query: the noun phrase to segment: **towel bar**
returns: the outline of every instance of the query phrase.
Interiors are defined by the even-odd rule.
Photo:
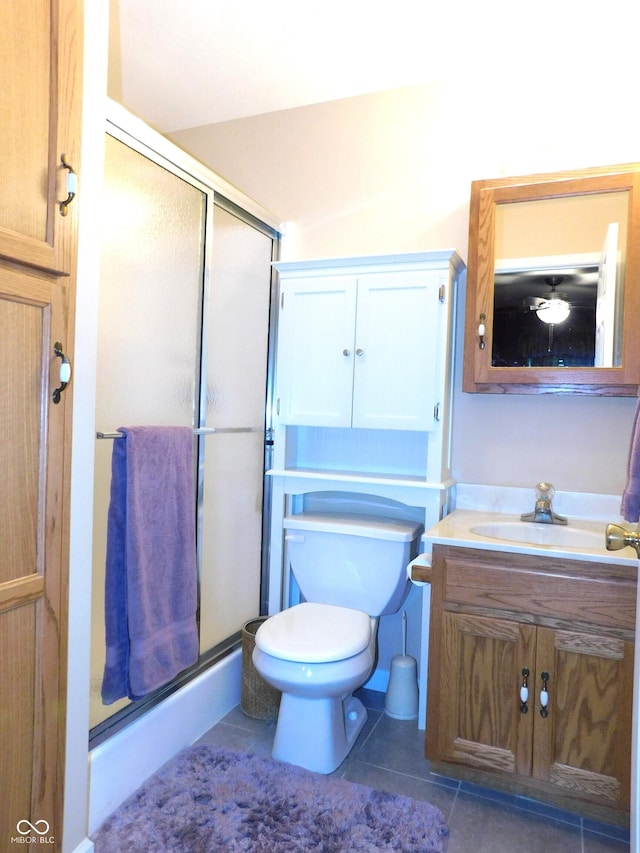
[[[216,428],[204,428],[195,428],[193,431],[194,435],[224,434],[235,433],[249,433],[264,432],[264,428],[254,427],[238,427]],[[120,439],[126,437],[121,432],[102,432],[98,431],[96,434],[96,439]]]

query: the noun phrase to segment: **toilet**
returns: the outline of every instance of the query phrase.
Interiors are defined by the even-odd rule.
[[[351,694],[368,680],[376,664],[378,618],[399,610],[409,588],[406,566],[417,554],[423,525],[379,516],[320,512],[304,512],[286,517],[283,523],[291,568],[304,601],[268,618],[257,630],[252,660],[260,676],[282,693],[272,754],[277,759],[325,774],[333,772],[347,756],[368,716],[363,704]]]

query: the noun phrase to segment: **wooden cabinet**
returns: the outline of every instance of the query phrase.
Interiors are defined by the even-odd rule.
[[[568,808],[586,803],[621,812],[629,809],[633,656],[633,636],[635,621],[635,572],[626,567],[435,545],[434,557],[427,724],[427,758],[446,763],[450,770],[468,768],[481,781],[538,796]],[[520,692],[525,683],[529,693],[523,705]]]
[[[3,183],[0,210],[0,341],[3,349],[0,385],[0,540],[3,549],[0,561],[0,757],[4,781],[0,828],[3,849],[10,849],[9,839],[28,840],[16,830],[22,821],[45,830],[50,849],[62,850],[67,646],[67,590],[72,390],[63,393],[57,405],[51,395],[61,382],[61,359],[55,354],[55,342],[62,342],[64,353],[72,357],[78,204],[73,203],[62,217],[58,203],[66,198],[60,155],[79,168],[82,43],[82,4],[74,0],[10,0],[3,4],[0,109],[0,136],[3,153]]]
[[[69,274],[72,268],[75,231],[72,217],[61,216],[59,203],[68,197],[67,180],[71,172],[61,164],[63,156],[74,172],[79,166],[79,137],[68,132],[78,114],[78,98],[82,56],[79,50],[79,30],[75,22],[78,4],[72,0],[33,0],[26,11],[24,3],[10,2],[3,5],[3,46],[0,55],[0,78],[4,81],[0,96],[0,137],[4,158],[2,201],[0,205],[0,257],[60,274]],[[73,204],[67,210],[75,213]]]
[[[421,264],[410,255],[411,262],[379,265],[351,264],[340,269],[334,266],[277,264],[281,277],[277,379],[277,401],[280,423],[293,425],[431,431],[438,418],[438,352],[449,314],[444,303],[452,297],[448,282],[448,265]],[[443,283],[443,269],[447,274],[447,284]]]
[[[640,273],[640,165],[636,163],[561,172],[474,181],[471,188],[463,386],[465,392],[637,396],[640,373],[640,351],[635,325],[640,307],[640,290],[634,285]],[[556,296],[567,302],[571,313],[567,322],[544,323],[534,308]],[[606,335],[612,339],[607,357],[601,345],[604,313],[602,300],[605,277],[609,293],[617,292],[610,304],[611,320]],[[616,224],[615,251],[611,251],[612,222]]]

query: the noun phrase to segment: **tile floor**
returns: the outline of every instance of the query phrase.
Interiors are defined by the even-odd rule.
[[[423,755],[424,732],[419,731],[415,722],[394,720],[384,714],[384,694],[363,690],[358,694],[368,708],[369,718],[350,755],[336,771],[335,775],[376,788],[427,800],[441,809],[450,825],[450,838],[447,853],[603,853],[629,851],[629,831],[615,827],[606,826],[525,798],[501,794],[473,785],[432,774]],[[276,723],[255,720],[247,717],[238,706],[201,738],[201,742],[270,755]]]

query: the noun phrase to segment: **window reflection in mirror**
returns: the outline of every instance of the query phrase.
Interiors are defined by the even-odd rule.
[[[625,190],[497,204],[495,209],[494,276],[494,309],[491,365],[495,367],[611,367],[621,365],[624,278],[630,193]]]

